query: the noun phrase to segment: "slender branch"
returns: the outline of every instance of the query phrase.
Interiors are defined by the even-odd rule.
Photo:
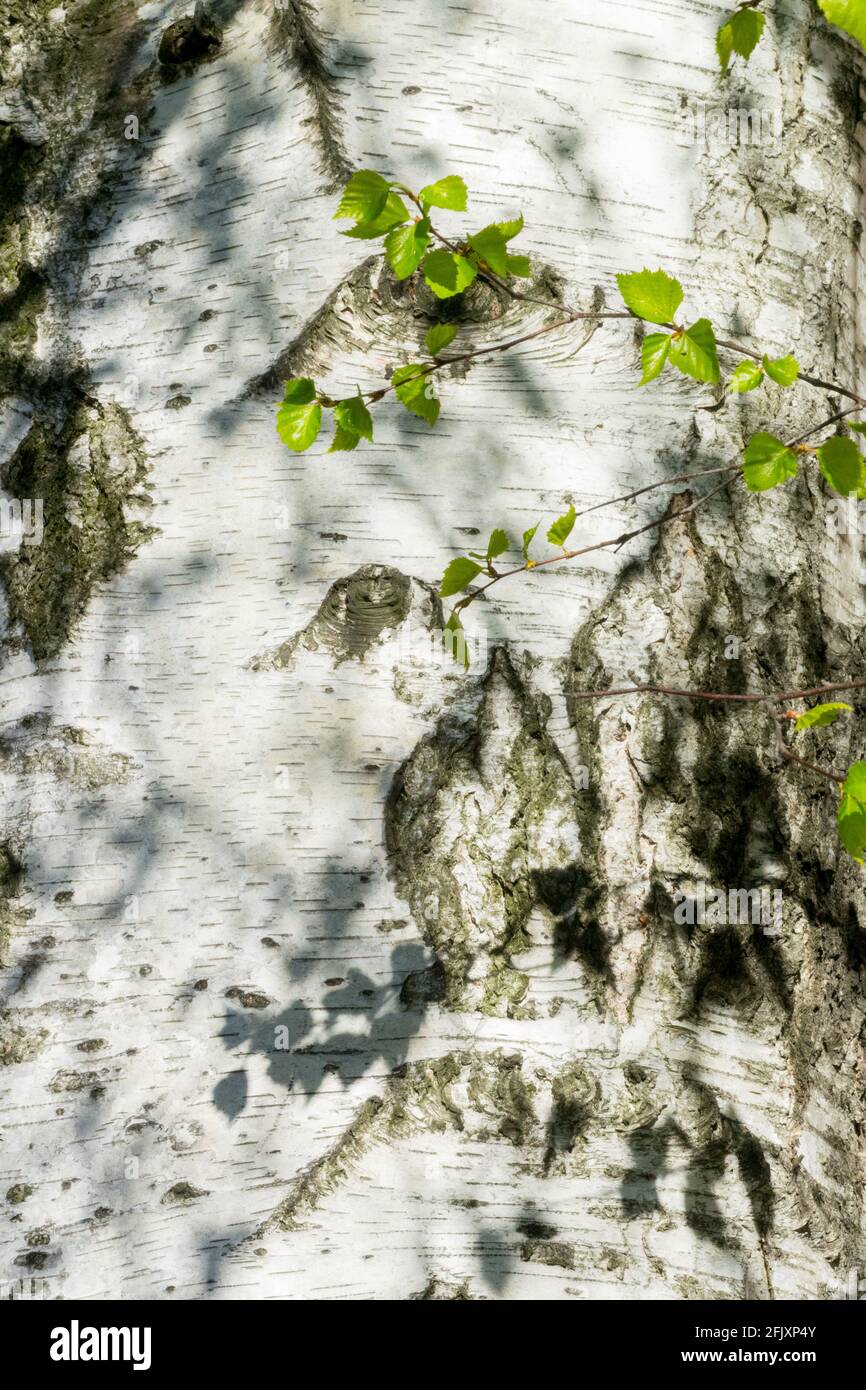
[[[792,448],[815,433],[826,428],[851,414],[860,410],[862,406],[858,404],[839,411],[810,428],[788,444],[788,448]]]
[[[784,692],[771,698],[780,702],[784,701],[801,700],[839,691],[866,688],[866,680],[855,680],[829,684],[798,690]]]
[[[417,373],[399,384],[405,384],[409,381],[419,380],[445,368],[492,354],[504,352],[516,346],[533,340],[562,327],[571,325],[572,319],[563,319],[554,323],[543,325],[529,332],[495,345],[468,350],[462,353],[446,358],[437,357],[431,363],[421,364]],[[628,312],[615,311],[607,312],[586,311],[579,316],[585,319],[613,319],[633,316]],[[363,397],[370,402],[378,401],[390,392],[396,390],[398,383],[392,382],[387,386],[362,393]]]
[[[598,542],[573,550],[565,550],[561,553],[536,562],[532,562],[496,573],[488,581],[454,604],[454,611],[463,609],[498,582],[517,574],[546,567],[612,547],[620,548],[629,541],[655,528],[659,528],[692,514],[719,493],[729,487],[734,478],[732,476],[686,507],[675,513],[667,513],[641,526],[604,541]]]
[[[804,381],[816,388],[844,396],[849,399],[855,401],[858,407],[866,406],[866,399],[857,393],[837,383],[831,383],[807,373],[799,372],[797,379]],[[716,346],[742,354],[757,362],[761,362],[763,354],[750,349],[735,341],[723,339],[716,339]]]
[[[832,769],[827,769],[794,753],[785,743],[781,723],[776,722],[775,727],[776,739],[778,749],[784,759],[833,782],[841,787],[845,780],[847,774],[844,772],[840,773]],[[779,699],[784,697],[769,697],[770,702],[774,699]]]
[[[741,463],[738,462],[688,473],[684,473],[668,478],[664,478],[638,488],[627,494],[598,503],[577,513],[575,519],[579,519],[596,511],[615,504],[628,502],[646,493],[662,487],[688,482],[707,476],[730,472],[740,468]]]
[[[454,605],[454,611],[463,610],[495,584],[508,577],[579,557],[595,551],[612,547],[619,548],[632,539],[654,528],[662,526],[692,513],[730,485],[741,466],[740,460],[734,463],[654,482],[623,496],[597,504],[576,515],[575,519],[618,502],[624,502],[662,486],[720,473],[731,474],[721,484],[681,511],[671,514],[666,513],[649,523],[613,538],[571,551],[567,550],[543,560],[526,563],[508,570],[493,573],[488,582],[477,587]],[[814,425],[786,446],[792,448],[813,434],[860,407],[852,407]]]
[[[577,310],[570,306],[532,296],[518,290],[489,268],[480,268],[477,273],[488,282],[505,293],[515,301],[535,304],[557,312],[564,316],[561,323],[554,326],[566,326],[572,322],[589,318],[631,318],[643,323],[632,311],[596,313]],[[826,381],[809,373],[799,372],[797,377],[816,388],[841,395],[855,402],[855,408],[866,406],[866,398],[844,386]],[[716,346],[740,354],[760,363],[765,355],[734,340],[716,338]],[[434,227],[427,217],[431,235],[454,254],[461,255],[459,247]],[[405,193],[423,214],[423,209],[419,199],[411,190],[403,188]],[[679,325],[668,323],[662,326],[675,332]],[[760,0],[751,0],[752,5],[757,5]]]
[[[682,698],[711,702],[762,704],[769,706],[779,702],[843,689],[866,688],[866,679],[779,694],[731,693],[682,689],[654,683],[640,683],[627,687],[614,687],[599,691],[571,692],[570,698],[574,700],[592,700],[637,693],[649,693],[671,698]],[[846,772],[824,767],[793,752],[785,743],[782,724],[777,718],[773,721],[779,752],[785,760],[841,786],[846,778]]]
[[[651,683],[638,683],[631,686],[592,691],[571,692],[571,699],[599,699],[611,696],[635,693],[653,693],[667,696],[716,701],[751,703],[787,703],[843,690],[866,689],[866,678],[861,680],[840,682],[807,689],[788,691],[776,694],[760,693],[734,693],[690,690]]]
[[[829,779],[840,786],[844,783],[847,775],[845,771],[841,771],[823,768],[816,764],[795,754],[786,746],[782,746],[781,751],[783,758],[807,770]]]

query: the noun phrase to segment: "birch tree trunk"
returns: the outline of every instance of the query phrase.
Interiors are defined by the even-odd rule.
[[[386,399],[377,409],[377,442],[351,454],[290,456],[273,430],[279,382],[301,373],[344,395],[416,356],[434,306],[334,228],[334,190],[352,168],[373,167],[414,186],[460,171],[479,225],[522,209],[537,281],[572,304],[617,306],[614,273],[660,264],[683,280],[689,308],[770,353],[794,352],[806,371],[855,383],[863,373],[861,56],[803,0],[773,6],[760,48],[722,84],[712,40],[723,10],[688,0],[674,4],[288,0],[279,8],[221,0],[196,24],[183,4],[5,2],[2,251],[4,497],[43,501],[42,543],[4,544],[0,860],[0,1278],[45,1278],[48,1296],[151,1298],[837,1299],[864,1257],[866,934],[862,875],[838,848],[830,785],[777,763],[764,714],[633,697],[586,703],[576,693],[638,678],[704,689],[778,690],[864,674],[862,548],[815,471],[762,498],[735,488],[626,547],[503,584],[467,617],[476,657],[468,676],[440,654],[437,582],[447,561],[497,524],[512,533],[666,476],[730,461],[757,427],[792,436],[832,411],[811,388],[735,398],[670,374],[638,393],[638,344],[628,323],[548,336],[446,378],[435,432]],[[674,900],[707,889],[782,891],[778,926],[678,924]],[[453,309],[466,344],[492,343],[545,322],[545,312],[477,288]],[[581,545],[650,520],[667,504],[655,493],[580,519]],[[760,142],[719,138],[716,117],[742,107],[766,114]],[[862,719],[831,731],[835,766],[864,753]]]

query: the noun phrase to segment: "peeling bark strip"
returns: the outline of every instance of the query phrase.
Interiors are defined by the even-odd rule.
[[[313,107],[314,114],[308,120],[319,148],[322,167],[328,178],[327,191],[333,191],[348,177],[352,167],[345,149],[343,125],[343,106],[337,81],[326,58],[327,44],[320,25],[315,4],[308,0],[278,0],[273,9],[270,24],[270,38],[272,50],[288,59],[292,69],[298,73]]]
[[[387,382],[438,319],[456,323],[465,350],[531,333],[549,314],[479,284],[444,305],[339,234],[328,186],[365,165],[419,188],[454,168],[467,178],[479,224],[524,209],[537,296],[590,311],[612,303],[616,270],[665,264],[727,337],[795,354],[813,380],[862,382],[861,58],[801,0],[791,0],[748,64],[719,86],[714,15],[697,3],[615,11],[586,1],[496,7],[319,4],[174,6],[0,0],[0,367],[3,501],[43,500],[43,541],[3,548],[0,770],[0,1283],[37,1269],[51,1298],[834,1299],[865,1264],[866,924],[862,875],[839,853],[830,787],[782,761],[763,726],[767,711],[635,693],[588,701],[587,690],[640,686],[729,691],[798,690],[865,675],[863,535],[839,521],[817,471],[762,499],[725,491],[691,513],[690,476],[736,458],[754,427],[754,403],[675,378],[635,391],[641,344],[621,325],[591,322],[583,339],[553,332],[440,373],[443,415],[436,434],[386,398],[364,455],[289,457],[274,432],[273,403],[286,376],[311,375],[337,397]],[[664,527],[492,590],[466,617],[484,653],[466,676],[442,648],[436,580],[451,557],[575,505],[580,547],[651,523],[660,499],[639,489],[664,475],[675,495]],[[763,144],[682,145],[682,112],[730,104],[771,112]],[[781,931],[747,921],[679,921],[678,896],[781,892]],[[760,422],[787,440],[809,429],[828,393],[809,386],[796,399],[767,387]],[[834,763],[864,756],[862,695],[854,719],[831,730]]]

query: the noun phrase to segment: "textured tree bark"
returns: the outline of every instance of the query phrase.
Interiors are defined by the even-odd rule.
[[[353,167],[375,167],[413,186],[460,171],[480,223],[523,209],[538,284],[571,303],[617,305],[614,272],[661,264],[684,281],[688,308],[771,353],[794,352],[806,371],[853,382],[862,378],[861,57],[802,0],[774,9],[759,50],[722,85],[712,41],[721,12],[700,4],[344,2],[179,6],[25,1],[4,40],[2,278],[3,495],[45,502],[42,544],[4,545],[0,858],[0,1279],[44,1278],[49,1297],[836,1299],[863,1260],[865,937],[863,876],[838,848],[832,786],[779,763],[764,713],[634,696],[587,703],[577,693],[638,678],[698,688],[777,690],[864,674],[862,545],[814,471],[759,499],[734,486],[691,517],[682,486],[581,518],[579,544],[611,536],[671,508],[671,523],[624,549],[508,582],[468,614],[476,658],[468,676],[441,654],[436,583],[448,559],[495,525],[521,530],[667,475],[731,461],[756,427],[792,436],[832,411],[810,387],[737,398],[671,375],[637,392],[639,341],[628,323],[551,335],[446,378],[435,432],[387,399],[376,408],[376,443],[349,455],[288,455],[273,430],[279,382],[302,371],[337,393],[374,385],[417,353],[435,306],[334,227],[334,189]],[[679,924],[674,901],[707,889],[782,891],[778,925]],[[496,342],[545,322],[545,312],[476,288],[449,308],[467,345]],[[743,107],[768,114],[760,144],[697,138],[700,121]],[[834,766],[864,754],[862,720],[829,732]]]

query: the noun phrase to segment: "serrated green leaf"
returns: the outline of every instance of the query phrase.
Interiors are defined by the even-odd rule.
[[[508,254],[506,257],[506,265],[508,274],[520,278],[530,278],[532,273],[529,257],[519,254]]]
[[[467,198],[467,188],[461,176],[451,175],[443,178],[421,189],[419,196],[422,203],[428,206],[434,206],[457,211],[465,211]]]
[[[749,57],[759,41],[764,29],[766,21],[765,15],[758,10],[741,8],[734,12],[719,29],[716,38],[716,48],[724,75],[726,75],[733,51],[745,58]]]
[[[551,544],[563,546],[573,528],[576,518],[575,509],[573,503],[567,512],[551,525],[547,534],[547,539]]]
[[[395,192],[390,192],[382,210],[375,219],[359,223],[354,227],[342,231],[341,235],[357,239],[373,239],[384,235],[407,220],[409,216],[408,210],[402,199]]]
[[[764,371],[761,365],[748,360],[743,360],[735,366],[727,388],[733,393],[744,393],[755,389],[762,383],[764,376]]]
[[[446,250],[436,250],[426,255],[422,267],[427,283],[436,296],[440,298],[448,298],[464,291],[476,277],[477,267],[466,258]]]
[[[440,597],[449,597],[464,590],[478,574],[482,573],[482,567],[474,561],[466,557],[457,557],[448,564],[440,586],[439,593]]]
[[[855,39],[866,51],[866,8],[862,0],[818,0],[819,6],[829,22],[836,25]]]
[[[337,425],[331,445],[328,452],[347,451],[353,450],[359,442],[360,436],[353,432]]]
[[[432,427],[436,422],[440,409],[440,402],[433,392],[431,379],[422,364],[413,363],[396,369],[392,376],[398,398],[407,410],[423,419]]]
[[[853,707],[844,702],[832,702],[817,705],[806,711],[797,718],[794,726],[796,731],[814,727],[823,727],[832,724],[843,711],[852,711]]]
[[[835,436],[821,444],[818,450],[818,458],[822,473],[832,488],[843,496],[858,492],[866,486],[866,471],[862,454],[853,439],[843,436]]]
[[[284,443],[295,452],[304,451],[316,440],[321,424],[321,406],[316,399],[316,391],[313,381],[307,378],[292,379],[287,382],[284,400],[278,409],[276,421],[277,431]]]
[[[379,174],[371,170],[361,170],[353,173],[345,187],[338,207],[334,215],[334,219],[351,218],[360,223],[368,223],[378,218],[386,204],[389,192],[389,184]]]
[[[790,387],[797,379],[799,375],[799,365],[797,361],[791,354],[772,360],[765,354],[762,358],[762,365],[768,376],[777,384],[783,387]]]
[[[516,218],[499,222],[494,224],[498,229],[506,241],[510,241],[522,231],[524,226],[524,219],[522,214],[518,214]]]
[[[360,394],[353,397],[338,401],[334,408],[335,422],[339,428],[362,437],[372,442],[373,438],[373,422],[368,409]]]
[[[743,457],[743,474],[747,489],[756,492],[767,490],[785,482],[797,473],[797,459],[792,450],[776,437],[764,432],[759,432],[750,440]]]
[[[397,279],[404,279],[411,275],[418,267],[429,242],[429,222],[426,217],[415,223],[410,223],[396,228],[387,234],[385,241],[385,254]]]
[[[642,376],[639,385],[643,386],[660,375],[668,358],[671,340],[669,335],[665,333],[653,333],[645,336],[641,345]]]
[[[749,57],[759,41],[765,27],[766,17],[761,11],[754,9],[739,9],[730,16],[729,22],[732,32],[732,44],[734,52],[745,58]]]
[[[844,847],[858,863],[863,863],[863,856],[866,849],[866,762],[859,761],[851,765],[842,787],[837,819],[839,837]]]
[[[539,522],[536,525],[524,531],[522,539],[522,551],[525,562],[530,562],[529,548],[538,529]]]
[[[866,761],[857,761],[850,766],[844,784],[845,791],[866,806]]]
[[[733,50],[733,31],[730,22],[726,22],[718,28],[716,36],[716,49],[722,69],[722,74],[726,76]]]
[[[316,400],[316,390],[314,382],[308,378],[293,378],[285,382],[284,403],[299,406],[308,404]]]
[[[492,532],[488,542],[486,557],[489,562],[508,550],[510,543],[507,533],[500,528],[496,528]]]
[[[853,431],[859,434],[866,434],[866,422],[848,422],[848,428]]]
[[[683,291],[679,282],[661,270],[651,271],[645,268],[639,272],[617,275],[617,282],[626,306],[641,318],[660,324],[666,324],[672,320],[683,298]]]
[[[443,630],[443,644],[455,660],[460,662],[467,671],[470,666],[470,660],[468,647],[462,623],[457,612],[452,612]]]
[[[702,382],[718,382],[720,378],[715,336],[711,323],[708,319],[702,318],[683,331],[682,335],[678,338],[672,335],[669,356],[670,363],[690,377]]]
[[[476,253],[490,268],[497,275],[504,276],[508,275],[508,254],[506,241],[502,233],[496,225],[492,224],[469,237],[469,244]]]
[[[428,331],[425,341],[428,352],[434,357],[443,350],[448,347],[456,336],[458,328],[455,324],[437,323]]]

